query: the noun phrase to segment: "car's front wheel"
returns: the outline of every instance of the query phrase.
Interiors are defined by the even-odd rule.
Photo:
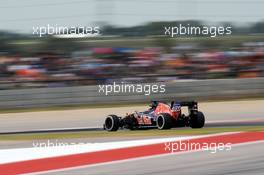
[[[160,114],[157,118],[157,125],[158,129],[162,130],[165,129],[170,129],[172,126],[172,118],[169,114],[164,113]]]
[[[119,122],[120,124],[119,118],[115,115],[110,115],[106,117],[104,125],[104,129],[108,131],[117,131],[119,127]]]

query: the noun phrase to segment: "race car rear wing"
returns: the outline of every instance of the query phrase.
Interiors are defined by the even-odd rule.
[[[197,106],[197,102],[195,101],[181,101],[180,104],[182,106]]]
[[[189,113],[190,115],[195,114],[193,115],[197,114],[198,110],[198,103],[195,101],[181,101],[180,104],[182,106],[187,106],[188,108]]]

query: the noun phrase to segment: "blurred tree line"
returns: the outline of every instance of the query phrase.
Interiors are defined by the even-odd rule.
[[[209,26],[204,21],[188,20],[186,21],[168,21],[152,22],[142,25],[130,27],[121,27],[105,24],[101,27],[101,31],[102,37],[100,38],[63,38],[56,38],[51,36],[41,37],[43,38],[27,34],[22,34],[0,31],[0,54],[10,53],[14,54],[31,55],[38,52],[60,52],[65,54],[69,54],[73,51],[84,49],[88,49],[91,47],[129,47],[133,46],[137,47],[148,46],[162,46],[169,49],[170,47],[175,45],[175,41],[164,36],[164,26],[178,26],[180,23],[184,26]],[[259,21],[261,22],[252,23],[245,26],[236,26],[232,23],[228,22],[224,22],[216,24],[210,24],[214,26],[224,26],[222,27],[231,26],[232,28],[232,36],[233,38],[228,41],[221,40],[221,37],[207,39],[199,38],[199,43],[207,47],[211,46],[228,45],[235,45],[242,42],[241,36],[256,36],[253,41],[264,41],[263,37],[258,36],[264,36],[264,21]],[[122,37],[124,41],[117,43],[112,41],[118,37]],[[154,38],[154,42],[149,42],[142,40],[146,37]],[[105,42],[88,42],[92,40],[102,40]],[[112,36],[105,39],[104,36]],[[191,42],[196,42],[196,40],[191,40]],[[136,39],[132,41],[133,36]],[[143,39],[139,40],[139,38]]]
[[[178,26],[181,24],[184,26],[193,26],[198,27],[207,26],[209,25],[202,21],[192,20],[187,20],[185,21],[171,21],[167,22],[163,21],[159,22],[153,22],[138,26],[130,27],[118,27],[106,24],[103,28],[103,34],[106,35],[111,35],[130,36],[139,36],[160,35],[164,35],[164,27],[167,26]],[[233,23],[229,22],[224,22],[212,25],[215,26],[221,26],[225,27],[229,26],[232,27],[232,34],[238,35],[241,34],[263,34],[264,32],[264,21],[260,21],[252,24],[249,26],[235,26]]]

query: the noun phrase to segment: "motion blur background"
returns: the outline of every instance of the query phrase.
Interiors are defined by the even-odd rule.
[[[0,90],[52,87],[65,87],[102,84],[116,82],[138,83],[175,82],[182,80],[255,78],[264,76],[264,10],[264,1],[258,0],[185,0],[136,0],[132,1],[124,0],[49,0],[43,1],[23,0],[17,1],[13,0],[5,1],[0,0]],[[36,35],[32,35],[33,27],[47,25],[69,26],[99,26],[101,33],[99,37],[85,38],[60,38],[50,35],[41,38]],[[232,35],[212,37],[206,36],[181,36],[173,38],[164,35],[164,26],[177,26],[179,23],[192,26],[202,26],[206,25],[221,26],[232,26]]]
[[[255,131],[264,131],[264,99],[264,0],[44,0],[0,0],[0,162],[13,162],[8,165],[0,163],[0,174],[21,169],[25,173],[29,167],[36,171],[43,169],[47,175],[47,170],[55,168],[59,165],[78,166],[85,162],[89,165],[89,160],[80,156],[90,154],[88,149],[105,142],[113,149],[113,145],[130,140],[134,143],[144,143],[143,139],[164,139],[175,138],[184,139],[186,135],[197,138],[203,135],[222,133],[227,136],[221,137],[220,141],[237,144],[241,142],[254,141],[253,145],[247,144],[232,147],[232,151],[220,151],[212,155],[208,151],[164,156],[133,161],[122,161],[89,167],[72,167],[62,172],[56,171],[50,174],[160,174],[172,174],[185,172],[181,174],[245,174],[264,174],[263,134]],[[198,102],[200,111],[205,114],[205,127],[201,129],[181,128],[163,131],[151,130],[129,131],[123,130],[113,133],[102,131],[102,127],[107,115],[125,116],[136,111],[143,111],[147,110],[145,103],[151,100],[173,101],[194,100]],[[215,26],[232,27],[232,34],[214,37],[197,35],[176,36],[172,38],[165,34],[164,26],[178,26],[179,24],[193,26]],[[79,28],[100,26],[101,35],[91,37],[65,38],[52,35],[33,35],[33,28],[47,25]],[[99,85],[107,85],[114,82],[128,84],[166,85],[164,93],[152,93],[148,95],[141,93],[99,93]],[[57,158],[31,160],[37,155],[45,157],[51,155],[60,157],[61,153],[70,155]],[[108,161],[112,154],[106,154],[93,162]],[[195,139],[190,142],[214,142],[214,137],[207,139],[206,135],[201,141]],[[70,156],[81,159],[70,163]],[[47,160],[61,160],[57,163],[48,163]],[[34,166],[22,167],[30,161]],[[56,146],[45,146],[45,143],[55,143]],[[81,146],[67,148],[61,145]],[[45,162],[45,166],[39,165],[38,161]],[[34,145],[42,143],[39,149]],[[130,153],[131,157],[141,155]],[[114,156],[116,161],[122,157]],[[130,149],[142,151],[140,147],[134,149]],[[157,155],[156,151],[150,150],[153,154]],[[252,130],[252,134],[244,133]],[[187,115],[187,109],[182,110]],[[25,163],[19,161],[28,159]]]

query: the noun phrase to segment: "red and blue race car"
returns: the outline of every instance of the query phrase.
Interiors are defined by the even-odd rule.
[[[177,102],[173,101],[169,104],[162,102],[156,101],[152,101],[149,109],[143,112],[136,112],[128,114],[124,117],[120,117],[115,115],[108,115],[105,120],[104,129],[108,131],[116,131],[120,128],[126,128],[132,130],[142,128],[155,127],[161,130],[165,129],[169,129],[173,127],[182,127],[189,126],[192,128],[201,128],[204,126],[205,120],[204,114],[198,110],[198,106],[197,102],[193,101],[187,101]],[[184,106],[188,107],[188,115],[183,114],[182,109]]]

